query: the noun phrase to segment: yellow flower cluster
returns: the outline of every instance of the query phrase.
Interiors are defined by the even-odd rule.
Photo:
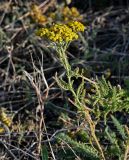
[[[2,125],[1,127],[0,125],[0,133],[2,133],[6,131],[6,128],[4,126],[10,127],[12,122],[12,118],[8,115],[7,115],[5,111],[7,111],[3,108],[0,108],[0,121]]]
[[[49,14],[48,17],[53,21],[61,21],[65,22],[63,21],[67,22],[73,20],[80,20],[78,21],[82,20],[83,16],[82,18],[82,14],[81,16],[79,12],[77,9],[77,8],[74,7],[70,8],[67,6],[66,7],[56,8],[58,9],[54,12]]]
[[[41,37],[45,37],[49,39],[54,42],[60,43],[61,42],[70,42],[70,41],[78,39],[78,34],[76,34],[80,31],[84,31],[84,27],[83,24],[82,24],[79,22],[74,22],[74,21],[68,24],[69,25],[63,24],[56,24],[49,28],[42,28],[37,31],[37,35]],[[75,26],[75,27],[72,26],[76,25]]]
[[[7,126],[10,127],[10,126],[12,122],[11,116],[10,118],[9,115],[7,115],[5,111],[7,111],[3,108],[0,108],[0,121]]]
[[[62,13],[64,20],[64,21],[75,20],[82,20],[83,16],[82,18],[82,14],[81,16],[79,12],[77,9],[78,8],[72,7],[73,8],[65,7],[62,9]]]
[[[57,8],[55,12],[47,13],[47,15],[46,16],[42,14],[42,10],[40,9],[38,5],[34,4],[31,7],[30,15],[33,20],[37,23],[43,25],[49,23],[60,21],[67,23],[68,22],[73,20],[74,21],[81,21],[83,17],[82,16],[77,9],[77,8],[74,7],[70,8],[68,6],[64,7],[64,6],[60,8]]]
[[[38,6],[37,5],[33,5],[31,6],[31,10],[30,14],[33,20],[38,23],[41,24],[43,24],[47,22],[47,17],[46,16],[42,14],[42,12]]]
[[[69,22],[67,25],[71,28],[72,28],[73,32],[79,32],[84,31],[85,28],[83,24],[77,21],[71,21],[73,22]]]
[[[41,37],[46,36],[49,32],[50,31],[46,28],[39,28],[41,29],[37,30],[36,34]]]

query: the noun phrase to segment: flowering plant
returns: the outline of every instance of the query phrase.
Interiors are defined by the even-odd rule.
[[[55,77],[57,84],[62,88],[71,92],[74,99],[74,101],[72,100],[70,100],[78,110],[80,114],[82,114],[84,118],[88,122],[91,132],[91,134],[93,138],[96,143],[98,149],[103,160],[105,160],[105,158],[101,147],[95,133],[95,124],[92,119],[90,113],[93,110],[86,106],[85,94],[86,94],[85,84],[85,80],[89,81],[91,83],[96,83],[83,76],[83,71],[80,73],[79,69],[77,68],[74,70],[73,71],[68,61],[67,56],[65,52],[68,47],[69,43],[74,40],[78,39],[79,36],[78,35],[79,32],[84,31],[85,28],[83,24],[79,22],[75,21],[73,21],[66,24],[56,24],[52,26],[49,28],[42,28],[40,29],[36,32],[38,36],[46,38],[52,42],[54,43],[54,48],[57,52],[58,57],[61,63],[65,69],[66,71],[67,81],[63,80],[62,78],[58,78],[58,76]],[[81,78],[82,80],[81,84],[80,84],[76,90],[74,87],[74,82],[73,78]]]

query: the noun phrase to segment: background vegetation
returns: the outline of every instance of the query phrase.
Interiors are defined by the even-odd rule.
[[[48,27],[55,23],[66,23],[72,20],[76,20],[81,22],[85,25],[85,29],[84,33],[80,33],[79,39],[70,44],[66,52],[72,70],[88,79],[85,83],[79,78],[74,75],[72,78],[74,81],[73,89],[78,90],[78,97],[93,111],[90,115],[95,128],[95,134],[103,152],[106,160],[128,160],[129,158],[129,73],[129,17],[128,0],[100,0],[85,0],[81,1],[77,0],[68,0],[64,1],[48,0],[43,1],[39,0],[32,1],[18,0],[0,1],[0,159],[5,160],[41,159],[44,160],[52,159],[59,160],[102,160],[100,151],[97,146],[89,124],[87,120],[80,110],[74,106],[74,98],[70,91],[64,87],[58,85],[55,76],[56,74],[67,83],[67,76],[66,71],[58,59],[56,51],[52,49],[50,44],[46,39],[42,39],[36,35],[36,30],[42,27]],[[89,82],[93,81],[96,85]]]

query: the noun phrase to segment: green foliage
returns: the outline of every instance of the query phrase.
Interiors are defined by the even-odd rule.
[[[110,144],[105,148],[107,148],[106,150],[106,154],[109,154],[106,156],[111,158],[112,156],[115,160],[115,158],[119,160],[123,160],[125,150],[126,142],[129,137],[128,137],[126,132],[123,126],[124,125],[121,125],[119,121],[113,116],[111,116],[112,120],[112,121],[114,125],[117,129],[118,132],[114,131],[112,131],[114,130],[110,128],[112,127],[106,126],[105,133],[105,139],[109,141]],[[122,138],[121,140],[120,136],[121,134]]]
[[[95,111],[95,113],[99,118],[100,116],[102,117],[103,115],[106,121],[106,117],[110,112],[113,113],[118,111],[122,111],[125,110],[128,114],[129,110],[129,99],[127,91],[126,91],[119,86],[112,86],[110,82],[108,80],[108,83],[104,77],[103,76],[101,80],[97,79],[97,82],[95,86],[95,93],[92,95],[90,95],[91,100],[91,104],[92,104]]]
[[[105,137],[111,144],[108,146],[106,154],[107,152],[109,158],[110,156],[113,157],[111,156],[116,157],[116,155],[118,159],[118,156],[120,160],[121,159],[122,151],[118,143],[118,140],[115,132],[111,132],[113,131],[107,126],[105,130],[106,137]]]
[[[123,125],[121,125],[119,121],[112,115],[111,116],[112,120],[117,130],[122,137],[123,139],[127,139],[127,135],[125,133],[125,127],[124,129]]]
[[[78,67],[74,69],[71,73],[72,77],[74,77],[78,78],[82,76],[83,76],[84,72],[83,68],[81,71]]]
[[[41,153],[41,159],[44,160],[48,160],[48,152],[46,147],[44,146],[42,146]]]
[[[81,103],[83,104],[85,97],[86,92],[84,79],[82,79],[82,81],[78,87],[77,92],[77,96]]]
[[[84,130],[82,129],[77,132],[77,136],[80,140],[81,142],[85,142],[89,141],[90,137],[90,135],[88,134],[89,133]]]
[[[56,81],[59,86],[64,90],[69,90],[70,88],[68,84],[63,80],[60,78],[56,77]]]
[[[77,68],[73,71],[69,70],[67,70],[67,76],[68,82],[64,81],[62,78],[58,78],[57,75],[55,78],[58,85],[63,89],[68,91],[72,91],[71,92],[73,95],[75,99],[75,103],[76,107],[80,110],[82,110],[82,105],[85,105],[84,101],[86,93],[85,84],[85,82],[83,78],[80,79],[82,79],[80,84],[78,86],[74,87],[74,80],[72,79],[76,78],[77,79],[83,75],[83,71],[82,69],[81,74],[79,68]],[[65,68],[69,68],[66,66],[69,66],[69,64],[67,64],[67,60],[65,64],[64,62]]]
[[[76,154],[81,156],[82,159],[86,159],[85,158],[88,160],[99,160],[99,158],[97,150],[96,150],[91,146],[87,144],[79,142],[78,142],[75,140],[74,140],[67,135],[63,133],[61,133],[57,135],[57,138],[60,140],[65,142],[66,144],[70,145]],[[70,147],[69,150],[71,150]]]
[[[0,29],[0,48],[5,47],[5,43],[9,40],[6,34],[2,29],[1,27]]]

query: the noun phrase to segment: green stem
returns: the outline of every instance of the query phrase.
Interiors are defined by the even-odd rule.
[[[72,93],[75,99],[77,98],[77,96],[74,90],[73,89],[71,77],[71,67],[68,61],[65,51],[66,50],[62,48],[60,55],[62,56],[62,61],[64,62],[62,62],[64,66],[64,67],[66,70],[66,74],[68,79],[68,83],[70,88],[70,90]]]
[[[101,154],[102,159],[105,160],[105,159],[102,148],[101,147],[95,133],[95,127],[94,122],[93,122],[90,114],[86,107],[80,102],[76,93],[74,90],[73,85],[72,87],[72,82],[71,77],[72,79],[71,71],[72,73],[71,68],[71,67],[69,63],[65,52],[66,50],[66,45],[65,47],[61,47],[59,51],[59,53],[58,51],[60,57],[59,58],[64,67],[65,68],[68,81],[68,83],[70,90],[72,93],[75,101],[75,105],[78,109],[79,111],[83,111],[86,119],[88,122],[91,130],[91,134],[94,139],[99,150]]]

